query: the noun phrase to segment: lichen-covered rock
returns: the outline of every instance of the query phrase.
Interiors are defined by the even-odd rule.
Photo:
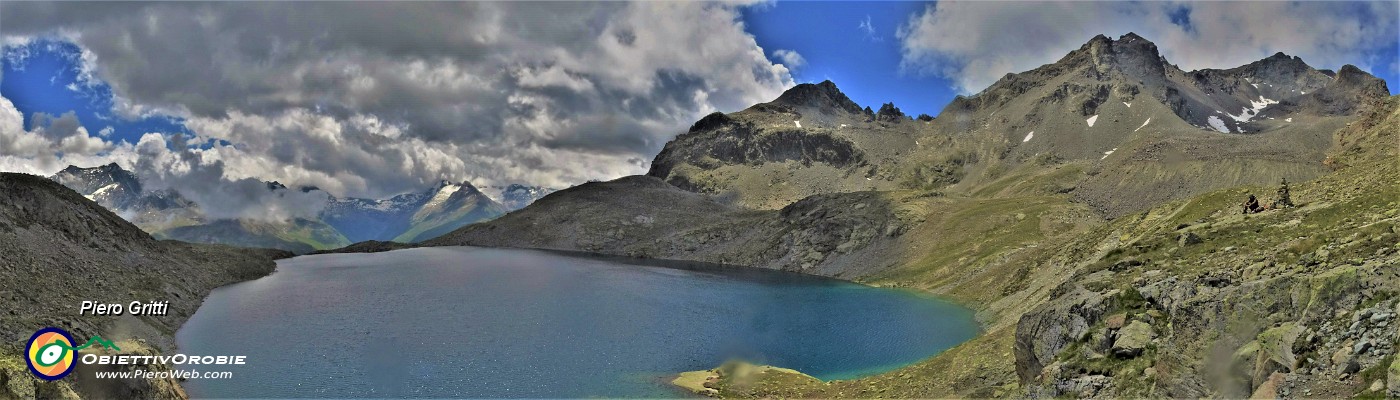
[[[1060,296],[1055,302],[1046,304],[1022,316],[1017,324],[1015,336],[1014,353],[1016,359],[1017,373],[1022,382],[1030,382],[1036,379],[1044,367],[1051,364],[1058,353],[1070,343],[1078,340],[1088,333],[1091,325],[1100,319],[1106,311],[1104,295],[1077,288]]]
[[[1188,232],[1180,235],[1177,243],[1181,246],[1186,246],[1198,244],[1203,242],[1200,236],[1192,232]]]
[[[1155,336],[1151,325],[1141,321],[1133,321],[1119,331],[1118,336],[1114,343],[1112,350],[1113,354],[1118,357],[1129,358],[1135,357],[1141,354],[1151,343]]]

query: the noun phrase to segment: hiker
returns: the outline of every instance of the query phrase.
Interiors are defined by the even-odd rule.
[[[1289,188],[1285,177],[1283,178],[1280,186],[1277,192],[1277,197],[1271,208],[1279,209],[1280,208],[1290,208],[1295,206],[1291,200]]]
[[[1243,205],[1244,207],[1243,214],[1257,213],[1262,212],[1264,209],[1260,204],[1256,197],[1252,194],[1250,194],[1247,201]]]

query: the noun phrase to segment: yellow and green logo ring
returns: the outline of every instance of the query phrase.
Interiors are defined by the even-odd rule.
[[[45,380],[51,381],[60,379],[71,373],[75,365],[74,341],[68,332],[58,328],[49,327],[37,330],[28,342],[26,349],[26,361],[31,372],[36,376]]]

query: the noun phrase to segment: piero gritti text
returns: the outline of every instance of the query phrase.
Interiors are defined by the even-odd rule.
[[[79,311],[79,315],[98,315],[117,316],[128,314],[135,316],[167,316],[169,301],[153,301],[147,302],[133,301],[124,305],[120,303],[103,303],[85,300],[80,304]]]

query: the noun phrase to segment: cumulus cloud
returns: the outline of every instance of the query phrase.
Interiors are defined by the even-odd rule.
[[[1166,58],[1186,70],[1206,68],[1230,68],[1259,60],[1279,51],[1301,57],[1313,67],[1335,69],[1349,62],[1372,72],[1392,61],[1383,54],[1386,46],[1396,46],[1398,5],[1392,1],[1360,2],[1031,2],[1027,3],[942,1],[914,14],[896,31],[902,47],[902,67],[908,72],[948,77],[964,93],[978,92],[1007,73],[1025,71],[1056,60],[1099,33],[1116,37],[1131,31],[1155,42]]]
[[[779,59],[783,65],[790,69],[796,69],[805,65],[806,61],[800,54],[793,50],[783,49],[778,49],[773,52],[773,56]]]
[[[130,153],[112,152],[117,146],[98,137],[91,136],[79,123],[74,113],[67,113],[57,116],[44,113],[35,113],[31,119],[30,127],[26,129],[23,124],[23,117],[10,100],[0,97],[0,170],[43,175],[52,174],[72,160],[86,162],[119,158],[130,158]]]
[[[48,176],[69,165],[92,166],[116,163],[140,176],[150,190],[173,188],[186,197],[200,205],[206,216],[212,218],[243,218],[267,220],[282,220],[315,217],[325,205],[328,194],[320,191],[305,192],[287,189],[271,190],[265,182],[255,178],[227,172],[223,162],[217,155],[239,150],[232,146],[216,146],[204,149],[189,145],[181,135],[173,135],[169,141],[160,133],[147,133],[136,143],[106,141],[99,137],[89,135],[72,112],[56,116],[40,112],[33,115],[30,129],[24,129],[22,116],[10,100],[0,96],[0,171],[18,172]],[[234,157],[243,161],[253,157]]]
[[[771,99],[793,84],[788,65],[773,63],[742,26],[735,4],[660,2],[624,3],[499,3],[453,2],[404,4],[303,2],[299,3],[0,3],[0,33],[7,46],[46,36],[74,42],[83,50],[83,69],[112,86],[117,115],[134,116],[168,113],[181,117],[195,135],[191,143],[227,142],[191,152],[191,159],[150,165],[180,171],[195,165],[213,166],[225,180],[277,180],[290,186],[315,185],[339,196],[380,197],[417,189],[441,179],[487,184],[526,183],[559,187],[645,171],[646,164],[665,142],[707,112],[736,110]],[[117,143],[111,154],[130,146],[139,158],[138,145]],[[173,176],[165,178],[172,185],[186,184]],[[82,151],[93,143],[69,143]],[[22,146],[18,135],[5,146]]]
[[[174,189],[198,205],[206,217],[214,219],[236,218],[281,221],[297,218],[315,218],[327,203],[329,195],[323,191],[303,191],[292,188],[273,186],[266,182],[250,177],[236,178],[227,173],[224,162],[216,157],[207,157],[203,154],[218,148],[203,150],[189,146],[182,135],[171,136],[169,141],[162,135],[150,133],[142,136],[134,148],[136,155],[134,163],[127,166],[138,173],[149,190]]]

